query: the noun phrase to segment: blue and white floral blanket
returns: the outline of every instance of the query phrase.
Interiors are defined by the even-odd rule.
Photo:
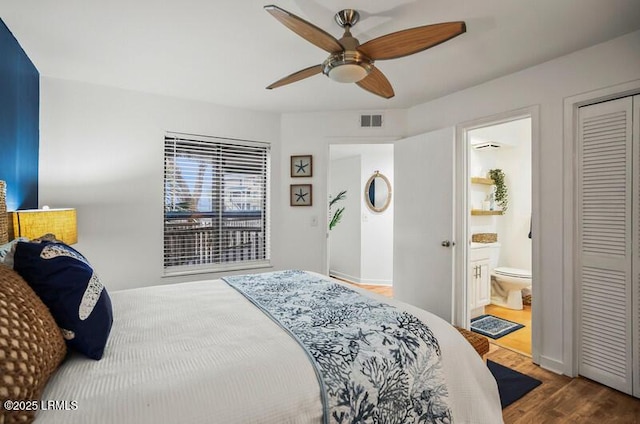
[[[315,368],[322,391],[325,423],[351,424],[362,423],[391,424],[416,423],[449,423],[453,421],[440,358],[441,354],[438,342],[429,328],[416,317],[393,306],[362,295],[349,288],[303,271],[291,270],[271,273],[226,277],[222,279],[240,292],[295,338],[308,354]]]

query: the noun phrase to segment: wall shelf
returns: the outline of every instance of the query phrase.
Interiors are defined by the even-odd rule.
[[[498,210],[484,210],[472,209],[471,211],[471,215],[478,216],[501,215],[502,215],[504,211]]]
[[[493,185],[494,185],[494,183],[493,179],[489,178],[477,177],[471,177],[471,183],[474,184]]]

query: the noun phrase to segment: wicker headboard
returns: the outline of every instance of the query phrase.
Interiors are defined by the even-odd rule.
[[[5,181],[0,181],[0,245],[4,244],[8,242],[8,218],[6,206],[6,185]]]

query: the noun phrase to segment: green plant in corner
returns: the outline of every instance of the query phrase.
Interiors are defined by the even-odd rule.
[[[340,221],[343,213],[345,209],[344,207],[339,208],[332,214],[332,208],[338,201],[343,200],[346,196],[346,190],[340,192],[332,199],[330,195],[329,211],[331,218],[329,225],[329,230],[332,230]]]
[[[503,212],[506,212],[508,207],[508,193],[507,188],[505,182],[505,176],[504,172],[500,169],[490,169],[489,174],[490,178],[494,181],[495,187],[495,200],[500,207]]]

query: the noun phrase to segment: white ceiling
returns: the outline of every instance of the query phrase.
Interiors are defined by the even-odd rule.
[[[344,7],[360,10],[363,19],[351,30],[361,43],[390,32],[444,21],[465,20],[468,32],[436,47],[408,57],[376,63],[394,86],[396,96],[389,100],[381,99],[352,84],[338,84],[320,75],[271,91],[264,88],[280,78],[303,68],[321,63],[328,54],[297,36],[262,9],[270,0],[186,0],[182,1],[134,0],[0,0],[0,17],[13,33],[43,76],[83,81],[249,109],[276,111],[301,111],[406,108],[622,35],[640,28],[640,0],[350,0],[279,0],[276,4],[340,38],[342,31],[333,20],[333,14]]]

